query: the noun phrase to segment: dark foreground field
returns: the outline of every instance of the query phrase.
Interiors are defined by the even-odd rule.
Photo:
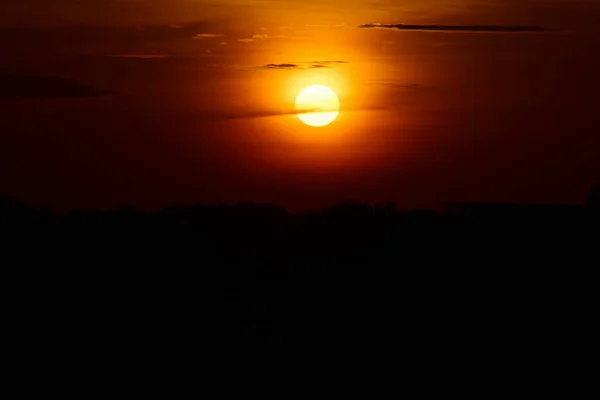
[[[36,359],[44,369],[61,360],[120,368],[131,363],[150,365],[160,359],[234,361],[257,362],[268,354],[290,359],[309,354],[336,354],[353,359],[362,355],[384,356],[396,362],[409,358],[423,362],[457,363],[467,360],[474,365],[503,365],[507,362],[519,369],[530,362],[548,366],[588,354],[597,315],[600,217],[595,207],[447,204],[444,212],[400,212],[392,206],[372,206],[350,203],[300,215],[290,214],[278,207],[257,205],[168,207],[157,213],[143,213],[130,208],[109,212],[74,212],[62,215],[34,208],[4,197],[0,214],[2,238],[2,270],[5,301],[4,328],[11,338],[6,343],[21,353],[20,361]]]

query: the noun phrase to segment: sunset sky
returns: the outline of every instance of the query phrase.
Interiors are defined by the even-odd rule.
[[[600,178],[600,0],[382,0],[378,1],[266,0],[1,0],[0,27],[0,191],[36,204],[49,204],[59,209],[110,208],[128,203],[150,210],[172,203],[205,203],[250,201],[276,203],[297,211],[350,199],[372,202],[394,201],[404,208],[432,208],[444,201],[503,201],[557,203],[582,203],[589,188]],[[338,95],[341,106],[339,118],[323,129],[305,126],[294,113],[294,99],[303,88],[317,84],[327,86]]]

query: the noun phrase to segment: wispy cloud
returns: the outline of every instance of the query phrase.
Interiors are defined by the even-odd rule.
[[[7,75],[9,76],[0,76],[0,98],[5,99],[46,99],[73,98],[92,97],[116,93],[108,90],[102,90],[60,77],[47,77]]]
[[[403,24],[381,24],[376,23],[372,24],[368,24],[360,25],[359,28],[382,29],[391,29],[405,31],[441,32],[453,32],[476,33],[534,33],[557,32],[557,30],[536,26],[499,25],[455,25],[419,24],[415,25]]]
[[[346,61],[332,60],[334,61],[312,61],[309,63],[316,64],[321,64],[325,65],[332,64],[347,64],[350,62]]]
[[[265,34],[255,34],[251,37],[249,38],[245,38],[239,39],[240,42],[249,43],[257,41],[265,40],[271,38],[268,34],[264,33]]]
[[[283,116],[314,113],[323,112],[334,111],[334,109],[328,108],[308,108],[296,110],[294,107],[287,107],[280,110],[269,109],[261,110],[240,110],[216,112],[212,111],[206,114],[206,118],[223,119],[244,119],[263,118]],[[343,112],[366,111],[371,111],[384,110],[390,107],[386,106],[373,106],[351,107],[345,107],[339,111]]]
[[[290,64],[285,63],[281,64],[268,64],[257,68],[262,69],[296,69],[300,68],[300,66],[296,64]]]
[[[287,39],[291,38],[289,36],[279,35],[271,35],[267,33],[259,33],[252,35],[252,37],[251,37],[239,39],[239,42],[243,42],[248,43],[257,42],[266,40],[277,39]]]
[[[193,39],[197,40],[201,40],[215,38],[221,38],[226,36],[224,34],[204,33],[199,33],[194,36]]]
[[[347,61],[311,61],[313,62],[292,63],[268,64],[260,66],[242,67],[242,69],[253,70],[301,70],[312,69],[327,68],[331,65],[340,64],[347,64]]]
[[[415,83],[406,82],[395,79],[375,78],[365,80],[365,84],[370,85],[374,85],[389,86],[394,87],[400,89],[404,89],[408,90],[413,89],[423,89],[425,86]]]
[[[139,54],[135,53],[137,54],[113,54],[101,55],[104,57],[120,58],[139,59],[166,59],[171,57],[170,55],[166,54],[145,54],[141,53]]]

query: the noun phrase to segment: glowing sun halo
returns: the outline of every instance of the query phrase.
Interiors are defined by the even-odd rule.
[[[331,124],[338,116],[340,107],[340,103],[338,97],[330,88],[320,85],[313,85],[302,90],[296,98],[295,107],[298,118],[307,125],[315,127],[321,127]]]

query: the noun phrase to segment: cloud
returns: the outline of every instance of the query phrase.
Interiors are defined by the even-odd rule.
[[[415,25],[401,24],[368,24],[360,25],[359,28],[384,29],[392,29],[404,31],[440,32],[452,32],[475,33],[534,33],[555,32],[558,30],[535,26],[500,25],[455,25],[419,24]]]
[[[316,108],[296,110],[295,107],[288,107],[278,110],[273,109],[255,110],[243,110],[221,111],[212,111],[204,115],[208,118],[219,119],[245,119],[262,118],[284,116],[302,114],[308,114],[317,112],[332,111],[331,109]],[[343,112],[364,111],[376,111],[388,109],[388,106],[364,106],[360,107],[344,107],[339,111]]]
[[[198,33],[200,34],[196,34],[193,38],[195,40],[201,40],[213,38],[221,38],[226,36],[223,34],[203,33]]]
[[[411,83],[400,81],[395,79],[375,78],[365,80],[365,84],[370,85],[377,85],[394,87],[400,89],[408,90],[413,89],[413,90],[426,88],[422,84]]]
[[[129,49],[142,49],[153,43],[164,48],[169,45],[178,41],[190,41],[198,35],[200,35],[197,40],[214,41],[221,41],[217,38],[202,38],[202,36],[220,34],[222,27],[215,23],[201,22],[194,22],[187,24],[183,24],[178,28],[172,28],[165,24],[142,26],[82,26],[74,25],[52,28],[8,28],[0,29],[0,46],[3,50],[3,57],[9,59],[13,54],[18,56],[23,51],[18,49],[27,48],[31,54],[46,54],[54,50],[67,49],[72,53],[95,53],[99,52],[116,54],[127,53],[134,53],[138,50],[126,50]]]
[[[321,64],[325,65],[330,64],[347,64],[350,62],[346,61],[332,60],[334,61],[312,61],[309,63],[317,64]]]
[[[238,40],[241,42],[249,43],[254,42],[265,40],[274,39],[289,39],[289,37],[288,36],[278,35],[270,35],[266,33],[257,33],[259,34],[254,34],[252,37],[240,39]]]
[[[256,34],[249,38],[244,38],[239,40],[240,42],[244,42],[248,43],[257,41],[262,40],[266,40],[271,38],[275,38],[276,37],[272,37],[267,34]]]
[[[283,63],[285,64],[268,64],[261,67],[259,68],[266,69],[296,69],[300,67],[299,65],[295,64],[289,64]]]
[[[170,55],[166,54],[106,54],[108,55],[103,55],[103,57],[124,58],[137,59],[166,59],[171,57]]]
[[[268,64],[260,66],[248,67],[242,69],[259,70],[302,70],[311,69],[328,68],[328,65],[339,64],[346,64],[349,62],[343,61],[310,61],[312,62],[294,63]]]
[[[60,77],[39,77],[10,75],[0,77],[0,98],[5,99],[45,99],[93,97],[103,95],[114,94],[114,91],[102,90]]]
[[[306,24],[305,23],[304,28],[309,29],[341,29],[348,28],[348,25],[344,23],[340,23],[340,24],[331,25],[325,24]]]

